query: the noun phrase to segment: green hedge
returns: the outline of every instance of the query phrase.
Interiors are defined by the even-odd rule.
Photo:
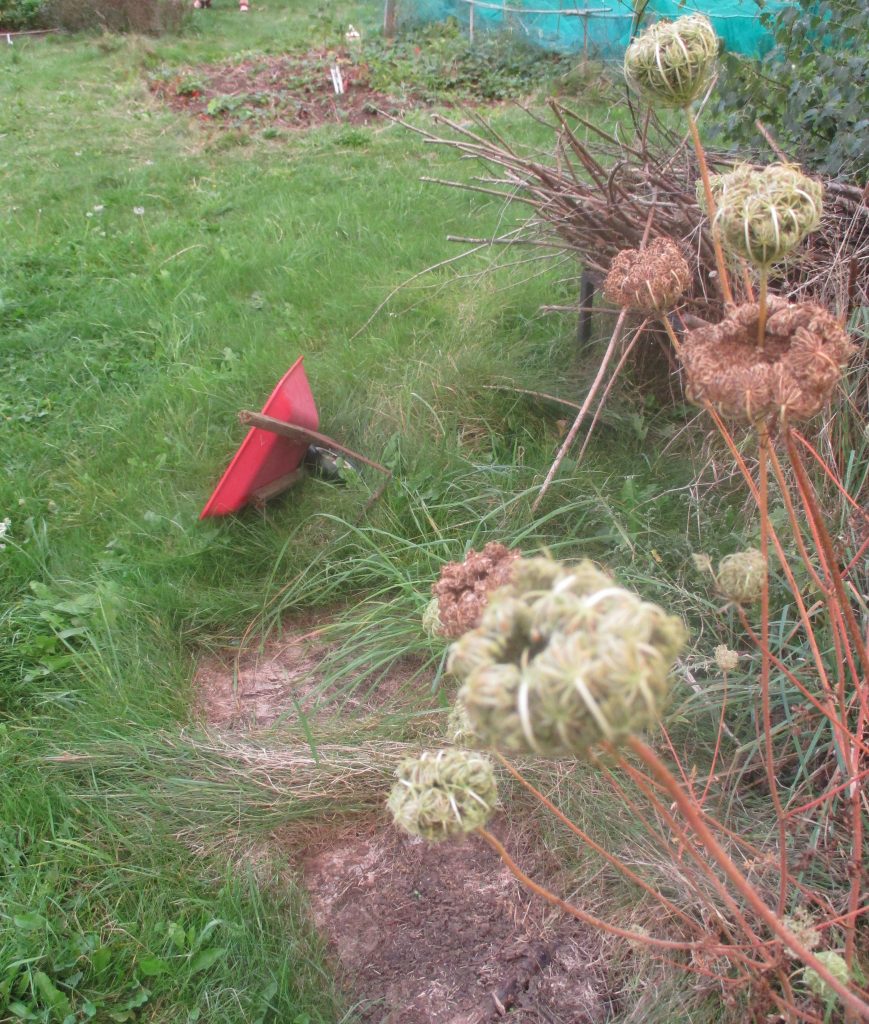
[[[46,0],[0,0],[0,28],[13,31],[40,28],[46,25]]]

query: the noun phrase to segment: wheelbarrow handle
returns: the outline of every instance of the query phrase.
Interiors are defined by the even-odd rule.
[[[240,423],[268,431],[289,438],[290,440],[305,441],[326,447],[359,461],[391,477],[392,471],[380,464],[342,445],[330,437],[315,431],[279,420],[261,413],[244,410],[238,413]]]

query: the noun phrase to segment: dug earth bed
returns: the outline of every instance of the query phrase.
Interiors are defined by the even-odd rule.
[[[307,888],[313,921],[332,951],[336,975],[355,1006],[353,1020],[365,1024],[487,1024],[505,1017],[524,1024],[601,1024],[612,1017],[614,1008],[600,935],[530,895],[482,840],[474,836],[432,845],[398,831],[385,816],[309,826],[307,831],[277,830],[254,858],[280,864]],[[203,659],[195,680],[197,717],[212,729],[231,735],[256,735],[258,744],[268,744],[268,729],[297,731],[304,713],[309,728],[328,724],[337,706],[323,690],[320,666],[329,649],[323,638],[323,619],[302,618],[255,652]],[[559,866],[541,843],[536,828],[519,813],[493,822],[492,830],[531,876],[560,892]],[[345,712],[366,719],[400,709],[419,684],[411,681],[417,666],[401,662],[373,686],[359,688]]]
[[[304,129],[326,124],[365,125],[386,120],[383,113],[395,116],[413,107],[426,106],[425,101],[407,96],[400,100],[373,89],[369,83],[369,71],[366,65],[354,63],[347,55],[326,51],[312,51],[301,55],[260,56],[237,63],[226,62],[189,68],[168,76],[154,76],[150,83],[151,91],[175,110],[221,126],[284,129]],[[339,67],[345,92],[336,95],[330,68]]]
[[[363,830],[335,832],[304,853],[303,873],[315,924],[334,950],[340,977],[358,1002],[359,1021],[371,1024],[487,1024],[505,1017],[528,1024],[597,1024],[611,1018],[612,1006],[597,936],[529,895],[489,848],[477,837],[429,845],[383,822]],[[492,829],[534,874],[546,876],[546,865],[533,840],[497,821]]]

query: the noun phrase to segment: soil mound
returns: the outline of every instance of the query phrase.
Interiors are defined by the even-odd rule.
[[[226,62],[189,68],[166,78],[156,78],[151,81],[151,91],[175,110],[186,112],[204,121],[229,127],[304,129],[324,124],[362,125],[384,121],[383,112],[393,115],[424,103],[411,98],[397,99],[371,88],[367,66],[351,62],[345,55],[324,51],[312,51],[304,54],[273,56],[260,56],[237,63]],[[339,67],[345,92],[337,95],[330,70]]]
[[[487,1024],[506,1016],[523,1024],[601,1024],[612,1012],[596,936],[527,894],[493,852],[475,837],[433,845],[402,834],[390,826],[363,834],[332,836],[328,844],[306,856],[304,874],[316,925],[329,939],[365,1024]],[[531,870],[539,859],[530,843],[507,835],[496,826],[495,830]]]

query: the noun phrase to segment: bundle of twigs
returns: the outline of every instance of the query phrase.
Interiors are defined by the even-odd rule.
[[[489,195],[530,208],[532,215],[516,230],[488,239],[455,239],[506,245],[535,245],[575,253],[585,268],[602,277],[614,256],[623,249],[639,247],[651,221],[651,236],[664,235],[682,240],[694,255],[695,280],[685,310],[704,319],[717,319],[723,308],[718,291],[710,226],[695,197],[699,168],[687,137],[681,140],[652,115],[639,122],[630,142],[604,130],[558,101],[552,100],[550,120],[531,115],[554,131],[554,149],[546,154],[515,146],[479,117],[471,113],[472,126],[438,115],[433,121],[449,133],[413,127],[428,143],[452,150],[485,166],[486,173],[468,180],[422,179]],[[845,315],[858,305],[869,305],[869,195],[849,183],[827,180],[824,222],[810,244],[783,266],[772,287],[787,297],[820,301]],[[709,155],[713,170],[729,170],[735,160],[722,154]],[[752,284],[738,267],[735,279],[747,293]]]

